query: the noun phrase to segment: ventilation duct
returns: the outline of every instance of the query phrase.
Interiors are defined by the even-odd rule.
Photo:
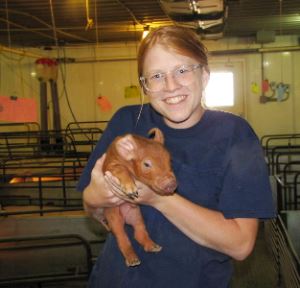
[[[218,39],[223,37],[223,32],[228,12],[227,10],[228,8],[225,0],[185,0],[187,1],[179,0],[160,0],[163,9],[168,16],[179,25],[195,29],[203,38],[210,39]]]

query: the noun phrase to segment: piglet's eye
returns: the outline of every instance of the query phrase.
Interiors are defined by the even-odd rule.
[[[146,168],[151,168],[152,166],[152,164],[150,160],[144,160],[143,162],[143,166]]]

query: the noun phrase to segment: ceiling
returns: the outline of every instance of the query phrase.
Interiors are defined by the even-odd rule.
[[[141,39],[142,30],[147,25],[154,27],[175,23],[174,18],[164,7],[161,2],[188,2],[190,1],[166,0],[0,0],[0,44],[9,47],[45,47],[52,46],[94,44],[96,43],[134,41]],[[276,35],[286,35],[291,34],[300,36],[300,0],[227,0],[227,16],[222,28],[222,37],[255,37],[258,30],[269,30],[274,31]],[[184,25],[183,18],[177,17],[177,24]]]

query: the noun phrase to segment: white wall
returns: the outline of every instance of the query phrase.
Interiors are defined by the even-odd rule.
[[[140,98],[124,99],[124,87],[131,85],[138,85],[136,67],[136,56],[137,46],[133,43],[120,43],[116,44],[106,44],[99,47],[88,47],[66,48],[58,52],[54,51],[33,50],[44,57],[61,57],[74,58],[76,63],[62,65],[59,74],[58,85],[62,123],[62,127],[74,121],[67,102],[67,95],[72,110],[77,121],[102,120],[108,120],[119,107],[132,104],[140,103]],[[264,52],[264,59],[269,62],[269,66],[265,67],[264,75],[271,81],[282,82],[290,85],[290,98],[284,102],[274,102],[263,104],[259,103],[259,96],[251,92],[251,82],[261,83],[261,54],[257,53],[225,55],[225,50],[241,49],[253,49],[262,48],[261,44],[256,44],[250,39],[223,39],[215,41],[205,41],[209,51],[223,50],[222,56],[212,56],[209,61],[218,61],[218,58],[227,58],[232,61],[236,59],[242,60],[245,66],[243,70],[244,87],[242,96],[245,100],[245,116],[259,136],[266,134],[300,132],[300,85],[296,76],[300,74],[300,51],[292,51],[288,54],[276,52]],[[11,53],[1,52],[0,57],[0,95],[15,95],[19,97],[30,97],[39,100],[39,82],[29,74],[34,70],[35,58],[20,56]],[[262,46],[266,48],[289,46],[297,47],[297,37],[287,36],[276,37],[276,42]],[[96,103],[96,99],[99,95],[106,96],[113,105],[112,112],[101,112]],[[64,75],[67,94],[65,93],[62,74]],[[48,90],[49,107],[51,110],[50,92]]]

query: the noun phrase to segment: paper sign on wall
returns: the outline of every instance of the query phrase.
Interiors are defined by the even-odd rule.
[[[1,121],[12,122],[37,122],[38,118],[37,113],[37,104],[35,99],[27,98],[19,98],[15,96],[0,96],[0,119]]]
[[[137,86],[133,85],[125,87],[125,98],[139,98],[141,95],[140,90]]]
[[[262,89],[263,93],[270,91],[269,90],[269,84],[270,86],[268,79],[266,79],[262,81]]]
[[[97,101],[98,106],[100,107],[101,111],[106,112],[107,112],[111,111],[112,107],[112,105],[108,99],[107,97],[103,96],[99,96],[96,101]]]
[[[251,92],[255,94],[258,94],[259,92],[259,87],[257,83],[256,82],[252,82],[251,85]]]

